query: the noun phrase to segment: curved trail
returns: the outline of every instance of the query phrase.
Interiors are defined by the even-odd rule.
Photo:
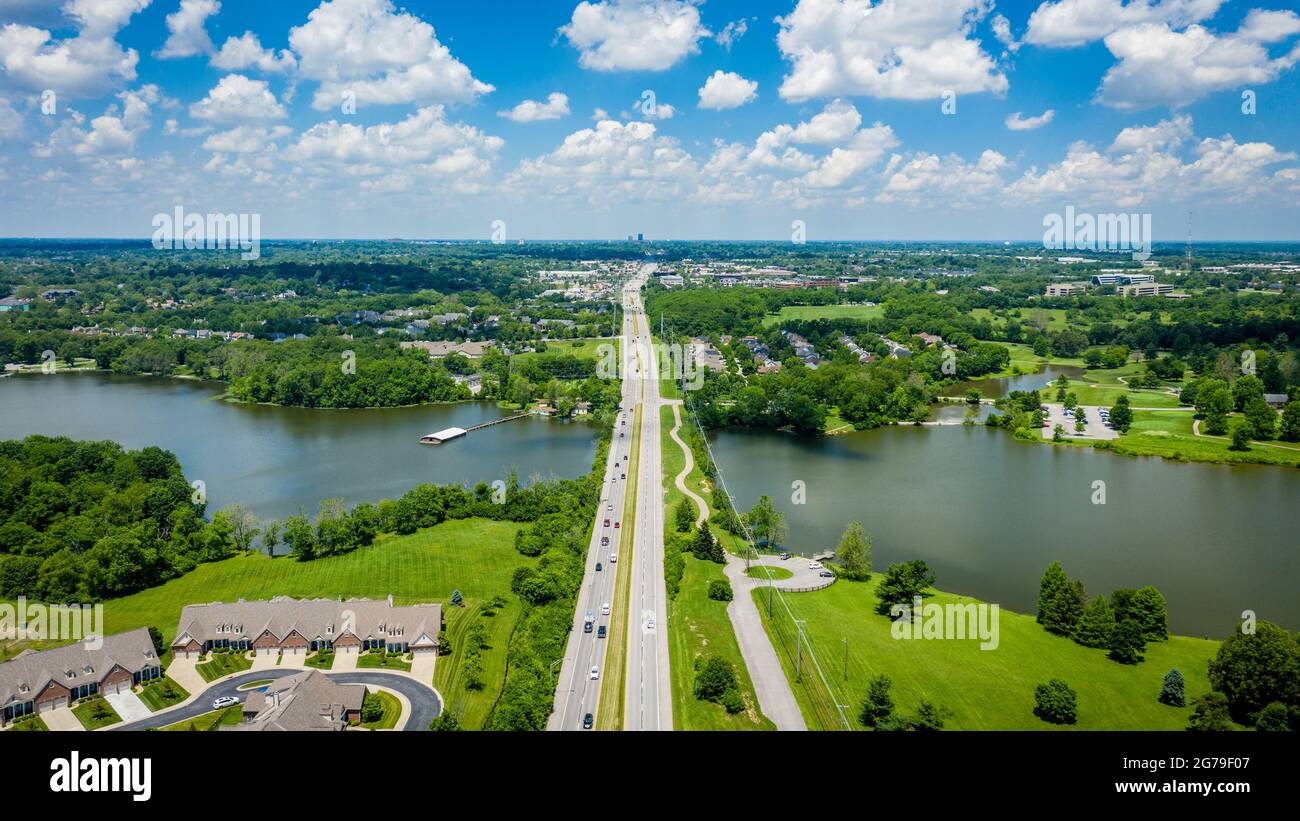
[[[736,593],[726,609],[743,659],[753,684],[761,712],[774,723],[778,730],[806,730],[807,726],[783,669],[762,623],[762,618],[750,591],[759,581],[746,575],[744,561],[728,552],[724,572]],[[684,468],[674,479],[676,487],[695,502],[698,511],[695,526],[699,527],[705,522],[709,509],[703,498],[690,489],[685,480],[694,468],[693,452],[678,435],[682,424],[679,400],[668,403],[673,408],[674,424],[669,435],[684,453]]]

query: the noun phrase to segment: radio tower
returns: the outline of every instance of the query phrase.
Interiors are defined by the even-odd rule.
[[[1189,209],[1188,213],[1187,228],[1186,255],[1186,265],[1189,273],[1192,267],[1192,213]]]

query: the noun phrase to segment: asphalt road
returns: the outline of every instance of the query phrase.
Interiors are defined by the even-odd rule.
[[[629,301],[636,326],[636,339],[644,369],[638,376],[642,382],[641,450],[639,456],[638,491],[627,649],[628,657],[625,701],[624,730],[669,730],[673,728],[667,633],[667,599],[663,565],[664,499],[660,413],[659,357],[653,348],[649,324],[643,312],[638,288]]]
[[[321,671],[339,684],[371,684],[385,687],[403,694],[411,705],[411,713],[405,726],[405,731],[424,731],[441,710],[441,702],[434,691],[410,678],[389,673],[360,671],[333,674],[328,671]],[[110,731],[139,731],[171,725],[211,712],[213,701],[219,697],[232,696],[243,702],[250,693],[238,691],[239,686],[256,681],[276,679],[303,671],[292,669],[254,671],[222,682],[209,688],[190,704],[180,709],[156,715],[134,722],[113,727]]]
[[[608,639],[598,638],[598,629],[602,626],[609,630],[610,616],[602,614],[603,605],[613,603],[616,568],[610,557],[617,549],[622,531],[615,523],[623,524],[626,475],[633,433],[634,407],[639,398],[640,387],[636,380],[628,378],[631,366],[620,362],[623,395],[622,410],[616,422],[602,486],[602,497],[598,507],[587,556],[587,562],[568,641],[563,659],[552,714],[547,728],[553,730],[580,730],[587,713],[595,716],[604,679],[605,659]],[[632,316],[625,310],[621,349],[626,360],[632,351]],[[594,615],[591,633],[583,631],[587,613]],[[639,277],[628,284],[634,292],[645,279]],[[600,676],[592,680],[590,671],[595,666]],[[629,298],[625,289],[624,304],[626,309]],[[606,537],[610,540],[607,546],[600,543]],[[596,563],[602,564],[602,570],[596,571]]]

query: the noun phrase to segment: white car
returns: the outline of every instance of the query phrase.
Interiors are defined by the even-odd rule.
[[[613,552],[610,556],[610,563],[612,564],[617,562],[617,556],[618,556],[617,552]]]
[[[590,670],[589,678],[592,680],[599,680],[599,670],[598,666],[592,666]]]
[[[221,709],[233,706],[239,704],[240,700],[236,697],[227,696],[215,699],[213,703],[213,709]]]
[[[610,615],[610,611],[611,607],[609,603],[605,603],[602,607],[601,612],[602,615],[606,616]]]
[[[820,570],[824,566],[819,562],[813,561],[808,563],[808,569],[815,570]]]
[[[613,510],[613,506],[612,502],[607,504],[607,512],[612,512]]]
[[[646,623],[646,630],[654,630],[656,626],[656,622],[654,618],[649,618]]]

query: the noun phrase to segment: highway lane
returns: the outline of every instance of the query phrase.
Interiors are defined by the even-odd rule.
[[[636,326],[635,337],[644,369],[637,375],[643,383],[640,452],[638,466],[638,491],[627,649],[628,657],[624,730],[671,730],[673,726],[667,635],[667,600],[663,561],[664,543],[663,539],[664,517],[660,423],[659,358],[654,349],[648,320],[644,312],[638,287],[630,302]]]
[[[633,432],[634,407],[639,398],[639,384],[626,376],[630,366],[620,363],[623,396],[621,412],[616,420],[602,485],[602,492],[589,545],[584,576],[563,660],[552,713],[547,725],[550,730],[582,730],[585,715],[595,716],[604,679],[605,659],[608,640],[599,638],[599,627],[609,630],[610,615],[602,613],[604,605],[614,603],[615,563],[610,561],[618,546],[622,529],[614,525],[624,520],[626,474]],[[625,361],[631,357],[632,319],[626,310],[620,340]],[[592,614],[593,624],[591,632],[585,632],[584,625],[588,613]],[[600,673],[594,681],[589,675],[594,666]],[[603,567],[599,572],[595,569],[597,562]]]
[[[163,727],[182,722],[212,711],[213,700],[220,697],[236,697],[243,703],[251,691],[238,691],[239,686],[256,681],[273,680],[304,671],[296,669],[279,669],[255,671],[221,682],[207,689],[189,704],[181,708],[113,727],[106,731],[138,731]],[[402,693],[412,706],[404,731],[426,731],[431,721],[441,712],[441,702],[433,689],[411,678],[390,673],[359,671],[335,673],[321,671],[339,684],[370,684],[384,687]]]

